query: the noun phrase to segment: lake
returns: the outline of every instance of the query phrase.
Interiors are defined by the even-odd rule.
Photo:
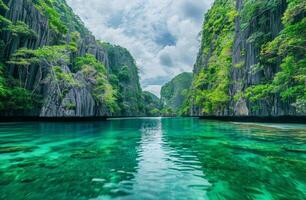
[[[129,199],[134,200],[150,199],[173,200],[227,199],[231,200],[262,199],[284,199],[297,200],[306,199],[306,125],[248,124],[199,120],[195,118],[132,118],[130,119],[116,119],[99,122],[69,123],[0,123],[0,199],[9,200],[27,199],[32,200],[50,199],[79,200]]]

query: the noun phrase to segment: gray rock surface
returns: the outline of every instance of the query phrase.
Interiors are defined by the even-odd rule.
[[[249,42],[248,39],[255,33],[259,32],[268,35],[268,40],[271,41],[283,30],[282,18],[287,6],[286,0],[280,0],[274,9],[266,9],[259,12],[256,16],[252,18],[246,29],[242,29],[241,17],[236,17],[235,22],[235,37],[232,49],[232,66],[230,70],[230,85],[228,93],[231,99],[229,103],[225,109],[215,112],[214,115],[229,116],[243,116],[247,115],[252,116],[269,116],[292,115],[298,115],[292,102],[287,102],[281,101],[280,95],[276,94],[269,97],[269,101],[260,101],[252,102],[243,98],[235,99],[235,95],[239,96],[240,93],[245,93],[246,88],[262,83],[263,80],[271,80],[280,69],[280,63],[273,65],[265,66],[265,69],[254,73],[252,69],[253,66],[259,63],[259,61],[261,46],[254,42]],[[201,47],[194,69],[194,74],[199,74],[200,70],[208,67],[208,61],[211,56],[211,53],[215,47],[211,45],[207,54],[205,55],[201,53],[203,48]],[[191,115],[199,116],[204,115],[201,108],[197,106],[191,106]],[[239,13],[242,10],[245,0],[236,0],[236,8]],[[265,23],[260,23],[263,18],[265,19]],[[219,37],[216,34],[215,37]]]
[[[77,43],[77,51],[70,55],[70,63],[65,65],[60,65],[61,69],[66,73],[72,75],[74,79],[80,84],[76,86],[68,85],[62,86],[61,90],[65,90],[65,92],[59,92],[54,80],[47,78],[50,74],[50,70],[44,66],[33,65],[29,67],[29,72],[21,68],[11,64],[7,66],[6,75],[23,80],[27,80],[26,89],[34,91],[40,96],[42,96],[42,105],[29,112],[20,111],[9,115],[21,115],[57,117],[66,116],[99,116],[112,115],[103,103],[98,103],[93,96],[92,91],[95,84],[94,78],[86,76],[81,72],[73,71],[73,66],[76,58],[87,54],[91,54],[106,67],[107,73],[111,73],[116,67],[119,74],[123,66],[127,66],[129,70],[129,82],[125,83],[121,83],[123,100],[123,104],[134,105],[119,115],[138,115],[143,111],[137,107],[138,101],[141,97],[141,89],[139,85],[139,81],[138,72],[134,60],[127,50],[123,53],[115,54],[115,55],[98,42],[95,38],[85,27],[80,21],[78,17],[73,15],[72,21],[69,21],[68,28],[68,34],[65,35],[57,33],[50,28],[48,19],[35,7],[33,2],[28,0],[4,0],[10,9],[6,11],[0,11],[3,16],[15,23],[19,21],[23,22],[36,33],[37,37],[32,37],[14,36],[10,31],[3,31],[0,35],[0,39],[4,41],[5,47],[1,56],[1,61],[8,61],[13,54],[20,48],[36,49],[48,45],[60,45],[70,42],[69,34],[77,30],[81,36]],[[68,7],[64,8],[58,8],[66,11],[71,8]],[[62,6],[67,6],[64,0]],[[128,98],[127,94],[133,94]]]

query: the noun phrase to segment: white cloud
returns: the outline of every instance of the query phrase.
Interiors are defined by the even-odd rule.
[[[143,89],[154,93],[158,95],[161,87],[165,82],[170,80],[179,73],[186,71],[192,71],[193,65],[199,48],[198,35],[201,29],[204,12],[210,7],[212,0],[111,0],[67,0],[68,3],[81,18],[89,29],[98,39],[122,46],[128,49],[135,59],[140,71],[141,82]]]

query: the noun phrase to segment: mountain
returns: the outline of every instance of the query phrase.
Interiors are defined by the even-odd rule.
[[[145,107],[145,113],[144,111],[145,116],[156,117],[161,115],[161,111],[162,107],[160,99],[155,95],[149,92],[145,91],[143,93],[143,100]]]
[[[192,77],[193,77],[192,73],[189,73],[185,72],[181,74],[180,74],[175,77],[169,82],[164,85],[161,90],[161,101],[163,104],[163,111],[164,115],[175,115],[180,114],[183,109],[183,105],[185,101],[190,88],[192,83]]]
[[[142,90],[139,83],[138,69],[134,59],[128,51],[128,50],[124,48],[119,46],[115,46],[107,43],[103,43],[102,45],[106,50],[108,54],[110,81],[113,86],[117,92],[117,102],[119,109],[115,113],[115,115],[122,116],[139,116],[144,114],[144,105],[142,101],[141,102],[142,96]]]
[[[194,115],[242,116],[269,116],[292,115],[306,115],[306,109],[306,51],[306,5],[304,0],[264,0],[260,1],[248,0],[216,0],[211,8],[205,16],[202,32],[201,46],[194,69],[194,78],[191,91],[188,95],[188,108],[184,112]]]
[[[0,75],[0,107],[1,115],[20,116],[47,116],[51,117],[72,116],[127,116],[142,115],[144,111],[144,103],[138,100],[142,98],[142,92],[139,83],[138,71],[134,60],[130,53],[124,48],[98,41],[95,38],[74,13],[64,0],[0,0]]]

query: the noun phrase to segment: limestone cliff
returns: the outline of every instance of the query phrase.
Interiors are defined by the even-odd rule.
[[[139,82],[138,69],[136,63],[134,59],[128,51],[128,50],[122,47],[113,45],[106,43],[101,44],[106,50],[108,54],[110,80],[112,84],[118,92],[117,97],[119,110],[114,115],[121,116],[140,116],[144,114],[144,106],[142,100],[142,91]]]
[[[305,83],[306,78],[305,65],[305,22],[306,6],[305,1],[279,0],[266,0],[262,1],[244,0],[216,0],[213,6],[206,14],[202,32],[202,43],[194,69],[195,77],[193,82],[192,91],[189,95],[190,99],[188,113],[194,115],[249,116],[306,115],[306,108]]]
[[[192,73],[188,73],[187,72],[180,74],[175,77],[170,81],[163,86],[161,90],[161,101],[163,105],[165,114],[170,116],[172,112],[174,116],[175,115],[180,114],[181,110],[182,112],[184,102],[186,101],[187,95],[190,89],[192,81],[192,77],[193,77]]]
[[[124,49],[125,56],[115,53],[98,41],[86,28],[79,18],[65,2],[61,0],[0,0],[0,44],[1,48],[0,57],[0,105],[1,115],[49,116],[53,117],[64,116],[107,116],[119,114],[126,115],[139,115],[140,109],[136,106],[138,97],[141,93],[137,69],[133,60],[128,51]],[[114,73],[120,74],[124,70],[128,71],[125,78],[130,80],[126,87],[121,81],[120,89],[113,85]],[[138,93],[129,98],[125,98],[127,92]],[[132,105],[133,108],[122,108],[121,104]]]
[[[161,114],[162,104],[160,100],[157,96],[152,93],[145,91],[144,90],[143,95],[144,109],[145,107],[144,114],[145,116],[154,117],[161,116]]]

